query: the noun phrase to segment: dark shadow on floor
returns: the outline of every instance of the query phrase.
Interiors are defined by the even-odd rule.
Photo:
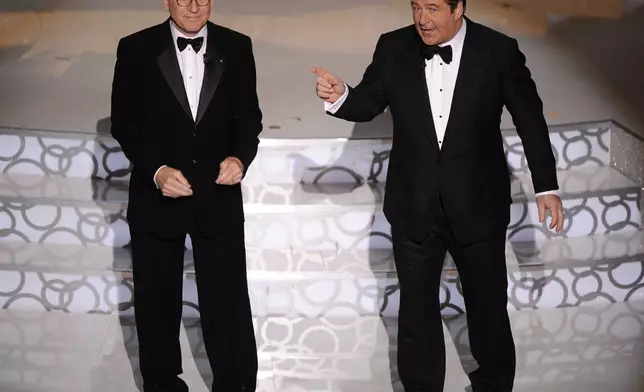
[[[0,67],[6,64],[10,64],[18,60],[26,53],[31,49],[31,46],[16,46],[12,47],[6,47],[0,48]]]
[[[107,136],[111,137],[111,120],[108,116],[107,118],[103,118],[98,121],[97,124],[96,129],[97,135],[102,136]]]

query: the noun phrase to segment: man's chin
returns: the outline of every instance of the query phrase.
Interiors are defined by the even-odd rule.
[[[199,33],[206,23],[196,23],[193,21],[187,23],[183,20],[182,22],[178,27],[185,33],[189,35],[193,35]]]
[[[201,25],[191,25],[186,27],[186,32],[193,34],[197,34],[200,30],[201,31],[205,24]]]
[[[417,28],[417,32],[424,43],[429,46],[436,45],[438,42],[438,38],[436,32],[436,31],[429,32],[418,29]]]

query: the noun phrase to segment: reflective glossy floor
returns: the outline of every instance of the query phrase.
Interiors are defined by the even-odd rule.
[[[557,309],[527,310],[511,313],[517,349],[518,364],[515,392],[644,392],[644,301]],[[54,313],[28,313],[1,311],[0,316],[0,392],[82,392],[138,392],[140,381],[137,363],[137,344],[132,319],[101,315]],[[392,318],[301,319],[277,317],[256,320],[256,327],[260,367],[258,392],[312,392],[317,391],[350,392],[401,392],[395,365],[397,322]],[[445,391],[469,391],[466,373],[475,369],[476,364],[469,353],[465,317],[445,319],[448,370]],[[193,319],[185,319],[182,331],[185,379],[193,391],[207,391],[211,380],[198,323]]]

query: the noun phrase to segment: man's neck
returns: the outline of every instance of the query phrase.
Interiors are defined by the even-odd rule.
[[[437,45],[442,45],[447,43],[453,40],[458,34],[462,28],[463,26],[463,18],[461,17],[457,22],[457,26],[452,35],[447,39],[439,44]]]
[[[170,19],[170,22],[175,29],[183,35],[187,37],[192,38],[198,35],[203,29],[205,25],[205,24],[199,28],[200,29],[195,32],[190,32],[186,31],[179,27],[177,23],[174,22],[174,20]]]

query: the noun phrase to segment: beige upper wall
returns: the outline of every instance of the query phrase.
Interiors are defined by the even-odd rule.
[[[47,6],[35,0],[21,8],[0,12],[0,125],[95,132],[99,121],[109,115],[109,98],[115,47],[120,37],[164,20],[167,16],[159,0],[110,0],[110,9],[105,9],[105,0],[70,0]],[[358,82],[380,33],[409,24],[411,17],[407,2],[395,0],[336,0],[323,2],[308,0],[273,0],[259,2],[228,0],[215,3],[213,21],[246,33],[253,38],[258,67],[259,84],[258,88],[266,126],[264,137],[296,137],[327,136],[332,137],[384,135],[390,131],[387,120],[357,127],[325,116],[313,92],[313,77],[308,70],[313,65],[326,66],[351,84]],[[644,102],[644,77],[638,70],[644,69],[644,47],[636,36],[644,36],[644,9],[637,8],[621,19],[592,19],[566,20],[551,28],[547,35],[533,36],[539,31],[518,16],[500,28],[518,37],[542,96],[548,121],[553,124],[613,118],[644,134],[644,115],[637,113],[638,102]],[[486,0],[470,0],[469,17],[494,26],[504,24],[501,18],[483,5]],[[504,127],[513,126],[507,114],[502,122]]]

